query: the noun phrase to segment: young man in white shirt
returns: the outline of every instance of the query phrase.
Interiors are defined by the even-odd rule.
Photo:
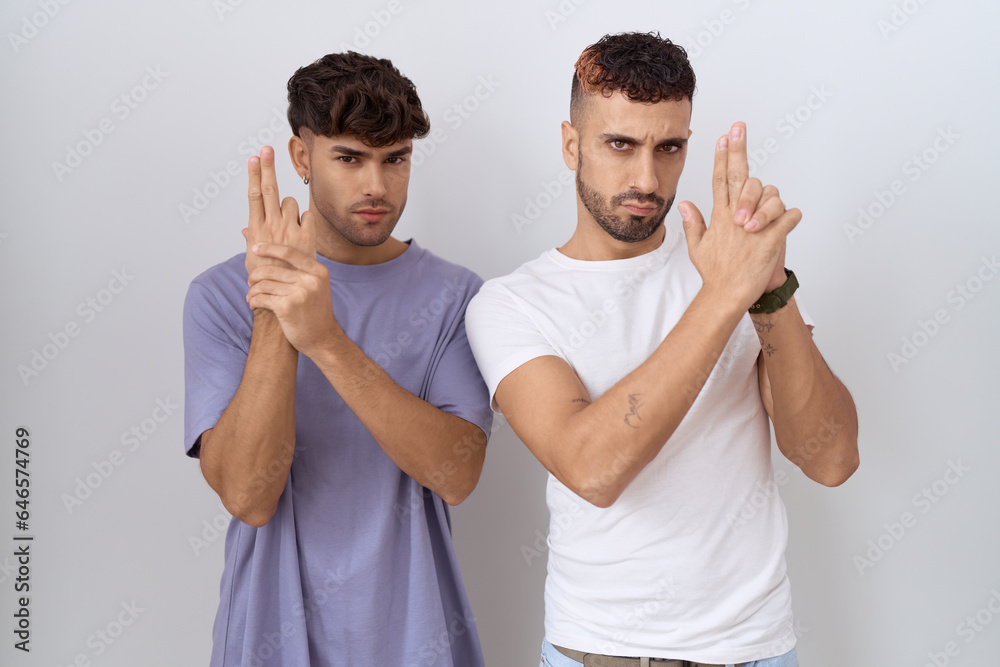
[[[573,237],[507,276],[488,281],[468,307],[467,332],[495,408],[550,473],[546,501],[559,530],[550,531],[543,665],[612,667],[681,664],[796,666],[790,594],[784,559],[787,531],[786,512],[774,486],[768,417],[774,425],[779,450],[812,479],[830,487],[843,483],[858,466],[856,411],[849,392],[824,363],[794,298],[795,277],[784,269],[785,239],[801,218],[799,210],[786,210],[775,188],[748,177],[745,124],[737,123],[716,143],[711,225],[691,202],[680,203],[685,238],[662,223],[673,202],[686,155],[695,79],[684,50],[654,34],[607,35],[580,55],[573,80],[570,121],[562,123],[562,151],[567,166],[576,171],[578,222]],[[759,507],[752,518],[735,522],[751,497]]]

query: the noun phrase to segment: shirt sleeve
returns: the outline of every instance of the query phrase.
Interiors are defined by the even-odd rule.
[[[495,398],[496,390],[501,381],[511,372],[528,361],[541,356],[560,356],[528,315],[526,310],[519,306],[519,300],[509,289],[492,281],[486,283],[469,305],[466,314],[466,326],[472,350],[488,389],[492,409],[500,413]]]
[[[469,302],[482,283],[480,278],[470,273],[459,294],[459,309],[451,327],[444,332],[445,338],[426,392],[426,401],[437,408],[461,418],[480,427],[486,436],[491,435],[492,417],[486,387],[472,353],[466,331],[465,314]]]
[[[251,330],[250,324],[243,319],[208,286],[196,281],[190,285],[184,304],[183,327],[185,378],[185,452],[189,456],[198,458],[201,434],[214,427],[234,396],[241,380],[248,354]]]

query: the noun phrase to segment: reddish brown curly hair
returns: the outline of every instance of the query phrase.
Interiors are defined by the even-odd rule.
[[[683,48],[660,36],[658,33],[623,33],[605,36],[585,49],[577,60],[571,88],[571,122],[580,115],[585,95],[598,94],[608,97],[619,91],[633,102],[654,103],[666,100],[693,100],[696,86],[696,77]]]

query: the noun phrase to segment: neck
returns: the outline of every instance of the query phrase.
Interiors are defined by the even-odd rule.
[[[617,240],[608,234],[593,218],[583,205],[578,202],[578,222],[575,232],[563,246],[557,248],[561,253],[573,259],[588,261],[600,261],[626,259],[651,252],[662,244],[665,234],[665,230],[663,225],[645,240],[637,242],[626,242]]]
[[[348,241],[332,229],[318,235],[317,242],[317,253],[326,258],[339,263],[354,265],[371,265],[383,263],[394,259],[400,255],[409,247],[407,243],[390,236],[386,241],[376,246],[359,246]]]

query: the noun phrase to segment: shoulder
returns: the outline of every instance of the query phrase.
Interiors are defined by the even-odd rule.
[[[248,274],[245,268],[245,253],[240,253],[200,273],[190,283],[185,300],[184,309],[187,317],[211,312],[216,313],[224,311],[228,319],[245,319],[230,311],[242,309],[246,306],[245,298],[247,291]]]
[[[553,286],[553,280],[557,280],[556,267],[549,256],[550,251],[546,251],[539,257],[524,263],[511,273],[486,280],[469,305],[467,319],[483,320],[485,326],[492,326],[491,320],[507,318],[523,312],[527,304],[532,302],[542,292]]]
[[[469,268],[447,260],[420,246],[416,246],[416,242],[412,241],[416,255],[411,270],[399,277],[407,281],[416,290],[422,292],[441,292],[450,302],[455,296],[460,303],[466,303],[477,293],[483,284],[482,278]]]
[[[216,292],[230,290],[234,287],[245,289],[248,276],[245,266],[245,253],[240,253],[207,269],[195,277],[191,282],[192,287],[197,285]]]
[[[523,264],[509,274],[492,278],[484,282],[479,294],[490,295],[512,295],[532,291],[540,288],[555,277],[557,267],[550,258],[551,250],[548,250],[538,257]]]

